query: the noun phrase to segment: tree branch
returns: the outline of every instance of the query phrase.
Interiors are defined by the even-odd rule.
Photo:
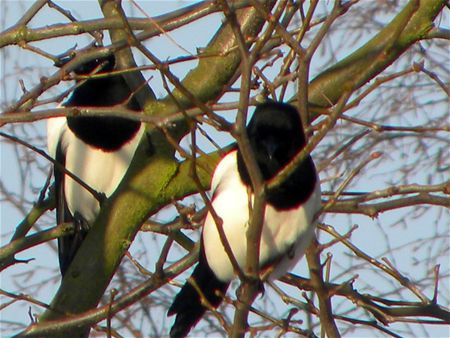
[[[434,0],[426,1],[410,0],[401,12],[383,29],[379,33],[363,46],[341,61],[337,63],[319,75],[310,83],[309,92],[309,100],[310,108],[315,114],[315,119],[322,108],[326,108],[336,103],[348,88],[359,88],[387,68],[409,48],[418,41],[424,38],[433,27],[433,21],[445,5],[446,0]]]

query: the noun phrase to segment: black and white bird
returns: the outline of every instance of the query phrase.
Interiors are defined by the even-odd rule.
[[[261,241],[259,262],[261,269],[273,269],[269,278],[273,280],[281,276],[294,266],[303,255],[314,234],[315,228],[315,217],[321,206],[320,184],[312,158],[309,155],[281,185],[267,192]],[[298,111],[292,105],[270,101],[257,106],[253,116],[247,127],[247,134],[258,166],[265,181],[271,180],[283,168],[305,147],[306,141]],[[249,202],[254,197],[248,195],[251,187],[250,178],[239,149],[236,147],[223,158],[215,169],[212,180],[212,207],[223,222],[222,226],[234,256],[241,269],[245,269],[247,244],[246,233],[249,222]],[[191,276],[212,307],[218,307],[222,298],[234,276],[232,265],[221,241],[212,215],[208,212],[204,224],[201,239],[199,262]],[[186,282],[169,309],[168,315],[177,315],[170,333],[170,337],[184,337],[201,318],[207,309],[202,304],[200,295],[190,282]]]
[[[144,131],[144,125],[138,121],[119,117],[91,116],[49,118],[47,125],[49,154],[58,162],[103,197],[109,197],[116,189],[127,171]],[[100,210],[99,200],[85,188],[55,167],[54,172],[57,203],[56,211],[57,223],[73,222],[75,226],[75,233],[58,239],[59,258],[61,274],[64,275]],[[102,77],[94,77],[78,81],[76,86],[68,100],[62,105],[65,107],[109,107],[120,105],[134,111],[139,111],[140,107],[133,95],[123,76],[110,74]],[[95,75],[109,73],[115,69],[115,57],[112,55],[107,57],[93,60],[82,65],[73,72],[78,75]]]

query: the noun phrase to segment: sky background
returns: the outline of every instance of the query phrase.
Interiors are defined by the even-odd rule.
[[[343,231],[354,223],[361,229],[352,235],[352,242],[374,257],[382,257],[392,249],[395,254],[389,257],[395,265],[415,281],[431,275],[432,267],[416,263],[431,250],[439,250],[448,243],[448,225],[450,221],[447,212],[441,208],[431,208],[423,215],[415,207],[381,214],[376,220],[361,216],[327,216],[325,220]],[[15,228],[36,199],[49,171],[49,164],[42,158],[24,170],[23,162],[28,153],[19,147],[1,143],[1,183],[6,191],[14,191],[13,200],[6,201],[2,196],[1,206],[1,245],[7,244]],[[56,245],[42,245],[20,254],[18,258],[35,258],[27,265],[17,265],[4,271],[1,277],[1,289],[11,292],[19,292],[24,285],[27,290],[38,289],[36,298],[44,302],[49,302],[58,286]],[[1,77],[5,79],[0,89],[0,102],[2,109],[22,94],[17,80],[22,79],[26,88],[32,88],[42,76],[48,76],[56,71],[51,62],[30,52],[21,50],[15,46],[8,46],[0,51]],[[144,44],[162,60],[186,54],[185,50],[195,54],[197,47],[205,46],[222,21],[221,14],[215,14],[191,24],[188,29],[177,30],[169,33],[170,39],[163,35]],[[384,152],[384,165],[373,169],[369,166],[363,171],[364,179],[358,181],[353,188],[368,191],[384,188],[391,183],[398,183],[396,176],[385,176],[398,166],[406,166],[414,161],[414,150],[406,147],[397,153],[384,148],[377,149]],[[27,141],[45,150],[45,121],[24,125],[7,126],[1,129],[19,136],[25,135]],[[32,2],[28,1],[1,1],[0,6],[0,22],[2,31],[16,22]],[[75,46],[83,47],[91,41],[86,34],[79,37],[73,36],[33,44],[53,54],[59,54]],[[96,1],[56,1],[66,8],[70,8],[74,16],[84,20],[102,17]],[[356,42],[342,31],[341,41],[335,41],[339,47],[328,46],[336,60],[343,58],[370,38],[370,32]],[[157,16],[189,3],[185,1],[143,1],[139,2],[150,16]],[[28,323],[28,304],[18,303],[0,312],[1,322]],[[363,269],[357,273],[361,276],[355,284],[356,288],[370,288],[378,283],[387,283],[383,277]],[[67,20],[54,11],[46,8],[29,25],[39,27]],[[357,266],[362,262],[355,260],[343,247],[334,247],[333,253],[336,266],[351,264]],[[448,335],[448,328],[441,326],[428,326],[425,330],[417,326],[413,334],[420,336],[444,337]],[[327,67],[331,56],[317,53],[311,69],[311,78]],[[146,78],[151,78],[149,84],[159,98],[166,95],[156,72],[145,72]],[[434,246],[417,247],[414,252],[409,244],[413,238],[434,238]],[[448,278],[440,285],[441,290],[449,290],[448,269],[449,263],[448,256],[437,263]],[[136,241],[138,245],[150,240],[154,243],[153,249],[158,252],[160,243],[155,235],[141,234]],[[194,63],[174,65],[171,70],[181,79]],[[36,224],[42,229],[53,225],[54,219],[52,213],[48,213]],[[222,145],[230,143],[233,139],[222,133],[215,133],[215,141]],[[167,220],[174,216],[170,208],[156,215],[154,219]],[[429,178],[426,172],[416,174],[414,183],[425,184]],[[135,16],[142,16],[130,3],[124,6],[127,12]],[[305,275],[305,263],[301,262],[294,272]],[[408,121],[416,126],[427,120],[418,114],[415,121]],[[146,259],[150,268],[154,265],[151,249]],[[380,24],[389,21],[391,15],[385,14],[379,18]],[[214,150],[204,139],[200,145],[205,150]],[[52,95],[63,90],[64,84],[50,90]],[[230,121],[234,119],[235,112],[223,112]],[[329,1],[320,4],[325,11],[329,6]],[[339,282],[339,271],[332,271]],[[137,55],[138,64],[143,63],[143,58]],[[183,283],[186,274],[176,279]],[[40,313],[40,309],[33,307],[31,312]],[[0,296],[1,304],[7,301],[6,297]],[[168,325],[163,317],[160,325]],[[372,106],[365,113],[371,115]],[[426,220],[434,225],[427,227]],[[448,305],[448,298],[441,303]],[[30,264],[34,269],[30,275]],[[426,99],[433,100],[432,94]],[[212,130],[205,125],[207,132]],[[28,183],[19,186],[18,182]],[[406,226],[404,219],[409,219]],[[358,336],[365,332],[359,331]],[[187,146],[187,140],[182,144]]]

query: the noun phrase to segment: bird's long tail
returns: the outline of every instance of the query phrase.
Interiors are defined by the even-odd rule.
[[[200,250],[199,262],[191,277],[192,280],[187,282],[176,296],[174,301],[168,311],[168,316],[176,314],[176,318],[170,332],[170,338],[176,338],[185,337],[191,329],[201,318],[207,309],[201,302],[202,296],[206,299],[212,307],[217,308],[223,299],[222,295],[226,292],[230,282],[223,282],[218,279],[208,265],[204,252]],[[202,294],[201,296],[192,284],[193,280]]]

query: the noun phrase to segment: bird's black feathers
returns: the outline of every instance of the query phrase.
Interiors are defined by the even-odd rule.
[[[320,207],[320,189],[318,185],[316,169],[310,156],[307,156],[287,179],[277,187],[268,191],[266,195],[267,202],[260,253],[260,268],[265,269],[269,263],[280,267],[282,274],[291,266],[289,260],[295,264],[303,254],[308,242],[313,235],[315,222],[312,218]],[[257,106],[253,116],[247,127],[247,133],[256,162],[265,181],[270,180],[294,158],[306,145],[306,141],[299,114],[293,106],[270,101]],[[246,260],[246,239],[245,235],[249,216],[249,193],[251,186],[249,174],[238,147],[233,147],[215,169],[212,182],[213,197],[211,202],[217,215],[223,219],[222,227],[240,267],[244,268]],[[200,257],[192,277],[211,305],[216,308],[222,302],[222,297],[217,296],[217,291],[225,293],[233,277],[233,268],[224,249],[214,220],[208,212],[202,231]],[[171,337],[185,337],[207,310],[201,303],[199,294],[188,281],[178,294],[168,312],[169,316],[177,314],[170,333]]]
[[[92,78],[77,80],[77,84],[68,100],[62,105],[66,107],[109,107],[120,105],[134,111],[139,111],[140,107],[123,76],[119,74],[107,74],[115,69],[115,59],[113,54],[106,57],[92,60],[83,64],[73,71],[78,75],[93,75]],[[67,118],[67,126],[77,139],[81,140],[87,145],[106,153],[111,153],[113,159],[114,153],[136,136],[141,126],[141,122],[121,117],[95,116],[73,116]],[[64,236],[58,239],[58,249],[61,274],[64,275],[86,235],[90,226],[82,214],[75,210],[71,213],[66,199],[65,182],[68,178],[55,166],[54,170],[57,204],[56,212],[57,216],[57,223],[70,222],[74,223],[74,234]],[[66,167],[66,155],[63,146],[61,137],[58,142],[55,155],[55,160]],[[76,155],[80,161],[87,155],[82,152]],[[60,66],[71,59],[61,61]],[[117,161],[124,161],[119,156]],[[100,73],[103,77],[97,77]],[[104,191],[98,191],[100,195]],[[111,164],[115,165],[112,159]],[[152,141],[148,140],[150,145]]]
[[[58,238],[58,246],[59,262],[61,274],[64,276],[68,267],[86,234],[84,230],[77,235],[75,233]],[[64,177],[64,173],[63,173],[55,167],[54,169],[55,185],[55,192],[57,204],[56,209],[56,216],[57,224],[70,223],[70,222],[74,223],[74,219],[69,210],[65,198]],[[56,152],[56,156],[55,160],[63,166],[65,166],[65,158],[61,148],[61,144],[58,144]]]
[[[207,309],[202,304],[200,295],[189,281],[181,289],[168,311],[168,316],[177,315],[175,322],[170,332],[170,338],[176,338],[185,337],[193,326],[199,321]],[[200,252],[199,262],[191,276],[195,281],[199,289],[203,291],[203,295],[212,307],[216,307],[221,303],[222,299],[221,295],[225,293],[230,283],[225,283],[220,281],[209,267],[206,261],[203,248]]]
[[[106,151],[113,151],[118,149],[135,135],[140,126],[140,122],[120,117],[90,116],[76,116],[67,118],[69,128],[81,139],[88,144]],[[96,77],[85,80],[80,80],[78,85],[73,92],[71,96],[63,105],[67,107],[109,107],[122,104],[128,109],[136,111],[140,110],[139,104],[131,92],[123,76],[119,74],[109,74],[104,77]],[[113,71],[115,62],[112,55],[102,59],[96,59],[75,69],[75,73],[79,75],[87,75],[97,70],[96,75],[103,74]]]
[[[247,128],[247,133],[255,158],[264,180],[269,180],[291,161],[294,157],[306,144],[305,138],[299,114],[293,106],[277,102],[270,101],[257,106],[254,115]],[[266,201],[278,209],[289,209],[297,206],[307,200],[313,192],[317,179],[315,166],[309,154],[305,159],[284,182],[277,187],[267,192]],[[241,178],[247,186],[251,186],[250,178],[241,154],[238,151],[238,167]]]

